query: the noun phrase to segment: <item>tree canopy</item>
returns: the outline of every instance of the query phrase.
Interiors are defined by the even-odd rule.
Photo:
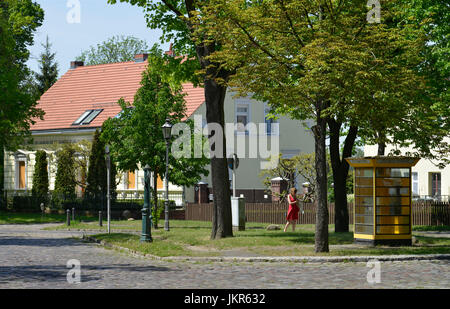
[[[38,118],[43,118],[43,112],[36,107],[37,103],[34,98],[28,91],[25,82],[30,73],[25,63],[29,58],[29,51],[26,49],[34,43],[33,36],[35,31],[42,23],[44,16],[43,11],[38,4],[28,0],[5,0],[0,3],[0,115],[0,148],[6,147],[12,149],[23,143],[24,138],[29,137],[29,131],[30,125]]]
[[[81,55],[76,58],[77,61],[83,61],[87,65],[94,65],[111,63],[132,61],[135,59],[135,55],[145,53],[149,51],[149,47],[145,41],[132,36],[114,36],[95,46],[91,46],[88,50],[82,52]]]
[[[118,103],[122,109],[121,113],[116,117],[105,121],[101,139],[110,146],[111,155],[120,170],[124,171],[135,170],[139,166],[143,169],[147,164],[154,175],[154,187],[153,196],[157,207],[156,176],[165,177],[165,165],[166,145],[161,128],[168,117],[173,125],[185,120],[186,114],[186,106],[181,84],[176,82],[174,78],[170,76],[169,64],[165,61],[161,51],[154,49],[148,60],[149,64],[147,69],[143,74],[140,88],[136,93],[133,104],[122,99]],[[170,154],[170,168],[168,176],[169,181],[174,184],[190,186],[198,182],[202,175],[209,174],[205,167],[208,162],[207,158],[182,158],[176,159]]]

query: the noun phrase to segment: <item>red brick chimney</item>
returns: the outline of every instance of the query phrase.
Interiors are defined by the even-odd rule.
[[[82,61],[71,61],[70,64],[70,69],[75,69],[79,67],[83,67],[84,66],[84,62]]]
[[[171,42],[169,51],[166,51],[165,54],[169,56],[174,57],[175,55],[174,51],[173,50],[173,42],[172,44]]]
[[[148,54],[144,54],[146,53],[142,54],[139,54],[135,55],[135,61],[136,63],[141,62],[145,62],[148,58]]]

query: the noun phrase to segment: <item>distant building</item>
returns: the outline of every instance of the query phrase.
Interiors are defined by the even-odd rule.
[[[414,199],[429,199],[447,201],[449,200],[450,192],[450,165],[445,166],[442,170],[431,161],[427,159],[421,159],[412,169],[412,186],[411,190]],[[377,153],[378,145],[365,145],[364,152],[365,156],[375,156]],[[389,144],[386,148],[386,153],[388,153],[395,147]],[[401,149],[402,153],[403,154],[413,149]],[[450,142],[450,138],[446,138],[446,143]]]
[[[32,177],[34,172],[35,154],[36,150],[45,150],[49,155],[49,170],[50,190],[53,190],[56,174],[56,166],[53,143],[75,143],[85,140],[92,141],[95,130],[101,128],[104,121],[119,114],[121,109],[117,102],[121,97],[126,101],[133,102],[136,91],[140,88],[141,77],[148,64],[146,53],[136,56],[136,61],[100,65],[84,66],[83,62],[71,61],[71,67],[40,99],[38,107],[45,111],[44,120],[39,120],[30,128],[34,141],[32,145],[25,145],[15,152],[5,152],[4,186],[8,195],[19,195],[31,193]],[[266,104],[245,98],[234,99],[230,91],[225,98],[225,122],[246,124],[250,122],[266,124],[266,128],[258,135],[279,139],[280,151],[287,157],[295,155],[300,152],[311,152],[315,149],[312,135],[297,121],[282,117],[277,120],[270,120],[267,116],[269,110]],[[265,196],[262,180],[259,176],[263,159],[242,158],[237,173],[236,185],[240,193],[253,200],[271,200]],[[142,198],[144,187],[144,171],[140,169],[124,173],[117,188],[119,198]],[[183,84],[183,89],[186,93],[187,117],[200,119],[203,127],[206,123],[206,108],[203,88],[194,88],[192,84]],[[196,185],[186,189],[169,183],[169,197],[180,205],[186,201],[195,202]],[[249,131],[237,129],[233,133],[236,137],[245,139],[247,144],[255,137]],[[159,179],[157,184],[161,198],[164,191],[164,182]],[[202,179],[206,186],[211,185],[210,176]],[[83,189],[77,188],[79,194]]]

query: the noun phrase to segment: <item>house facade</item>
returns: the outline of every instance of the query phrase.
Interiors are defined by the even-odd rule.
[[[35,152],[42,149],[48,153],[50,192],[54,189],[57,166],[55,152],[60,145],[66,143],[92,142],[95,131],[101,128],[104,121],[119,114],[121,109],[117,102],[120,98],[132,103],[136,92],[139,89],[142,75],[148,64],[146,54],[136,55],[135,61],[91,66],[86,66],[81,62],[72,62],[70,69],[40,98],[39,107],[45,111],[44,120],[38,120],[31,128],[33,144],[25,145],[15,152],[5,152],[4,180],[5,192],[9,195],[25,195],[31,192],[35,161]],[[245,98],[234,98],[234,93],[228,92],[225,102],[225,122],[233,124],[241,122],[244,126],[248,123],[265,124],[266,128],[256,134],[251,130],[238,128],[232,131],[232,136],[248,145],[249,150],[255,138],[263,136],[270,142],[276,140],[277,148],[287,157],[295,155],[300,152],[312,152],[314,148],[313,136],[299,122],[283,117],[276,120],[267,119],[269,109],[266,104]],[[255,157],[241,156],[239,167],[236,172],[236,185],[239,190],[247,190],[260,191],[260,196],[264,190],[262,179],[259,175],[263,161],[268,161],[260,156]],[[140,168],[134,171],[128,171],[119,176],[117,190],[119,198],[143,198],[144,184],[144,171]],[[186,94],[187,116],[201,123],[202,128],[206,123],[206,108],[203,88],[194,88],[192,84],[183,84],[183,90]],[[184,188],[169,183],[169,198],[175,201],[177,205],[195,201],[196,186]],[[163,196],[165,185],[163,180],[158,180],[158,195]],[[227,145],[227,152],[231,154],[240,150],[234,147]],[[210,176],[202,178],[202,183],[211,184]],[[82,188],[78,188],[78,193],[82,193]]]
[[[450,194],[450,164],[441,169],[437,165],[434,161],[427,159],[421,159],[411,170],[412,184],[411,189],[414,199],[426,199],[444,201],[448,201]],[[378,147],[377,145],[366,145],[364,148],[364,152],[365,156],[376,156]],[[410,147],[404,149],[400,149],[402,154],[413,151]],[[386,150],[388,154],[391,150],[396,149],[393,145],[387,145]],[[450,137],[447,137],[444,142],[450,143]]]

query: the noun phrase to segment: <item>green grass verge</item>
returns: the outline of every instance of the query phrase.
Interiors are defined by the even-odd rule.
[[[32,224],[55,223],[63,223],[66,219],[66,215],[58,214],[47,214],[43,215],[38,213],[20,213],[0,212],[0,225],[9,224]],[[81,219],[79,216],[78,220],[85,221],[90,221],[95,220],[95,218],[82,216]]]
[[[334,233],[334,225],[329,225],[329,235],[330,253],[314,253],[314,225],[298,225],[295,232],[289,231],[285,233],[281,230],[269,231],[265,229],[268,224],[254,223],[246,223],[246,231],[234,231],[233,237],[216,240],[210,240],[211,222],[183,221],[171,220],[170,225],[170,232],[165,232],[161,225],[160,229],[152,230],[153,243],[141,243],[139,234],[141,229],[141,221],[111,221],[112,234],[105,234],[106,226],[100,229],[92,223],[83,223],[75,224],[69,229],[85,229],[98,231],[102,234],[92,236],[106,242],[147,254],[163,257],[175,256],[257,256],[325,256],[362,255],[392,255],[415,254],[450,254],[450,239],[420,236],[416,236],[416,243],[410,247],[386,247],[382,246],[368,247],[353,244],[353,233]],[[66,225],[57,227],[67,229]]]

